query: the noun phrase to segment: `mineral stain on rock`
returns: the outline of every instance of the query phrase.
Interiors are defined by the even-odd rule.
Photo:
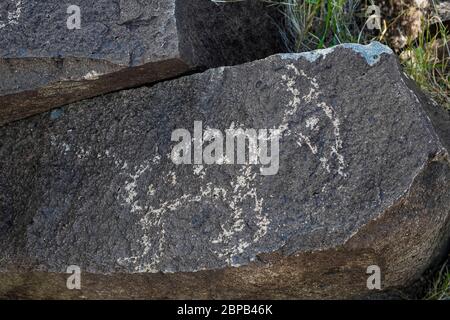
[[[291,56],[279,55],[237,66],[214,69],[144,88],[123,91],[62,107],[63,113],[55,120],[44,114],[0,127],[0,211],[1,280],[0,295],[7,296],[111,297],[182,298],[333,298],[368,297],[376,294],[366,288],[366,267],[377,264],[383,272],[383,294],[389,295],[391,290],[404,288],[419,277],[442,254],[449,237],[450,168],[447,151],[425,111],[428,103],[405,78],[394,55],[387,48],[376,43],[365,47],[344,45],[327,51]],[[195,121],[202,121],[205,127],[226,131],[230,127],[278,130],[280,134],[279,172],[272,176],[263,176],[256,165],[175,165],[171,159],[171,133],[178,128],[192,128]],[[67,265],[80,265],[91,284],[77,293],[64,291],[61,277]],[[42,280],[55,286],[50,289],[38,289]],[[33,279],[33,284],[23,289],[23,278]]]
[[[316,61],[319,57],[324,58],[330,53],[331,53],[337,48],[345,48],[350,49],[360,54],[366,61],[371,66],[378,62],[382,54],[393,54],[393,51],[388,47],[376,41],[374,41],[369,44],[365,45],[349,43],[325,49],[320,49],[307,52],[297,53],[279,54],[284,59],[295,59],[304,58],[311,62]]]

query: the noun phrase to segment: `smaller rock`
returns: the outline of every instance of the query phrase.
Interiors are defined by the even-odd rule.
[[[278,13],[275,8],[269,7],[257,0],[225,4],[217,4],[207,0],[155,0],[149,1],[123,0],[77,1],[77,7],[51,0],[2,0],[0,7],[0,125],[66,104],[105,93],[171,78],[195,69],[238,64],[260,58],[281,51],[281,40],[272,17]]]

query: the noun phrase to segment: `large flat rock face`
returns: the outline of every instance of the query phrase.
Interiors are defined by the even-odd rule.
[[[427,101],[416,94],[390,50],[377,42],[368,46],[346,45],[322,51],[291,55],[279,55],[239,66],[220,68],[144,88],[118,92],[78,103],[5,126],[0,129],[0,268],[0,295],[8,297],[61,297],[234,298],[365,297],[375,294],[366,288],[367,266],[378,265],[382,270],[384,292],[406,286],[421,275],[440,253],[449,236],[450,169],[447,152],[423,108]],[[205,132],[203,152],[230,129],[257,130],[259,155],[271,155],[272,162],[233,164],[238,160],[216,150],[216,164],[209,164],[199,154],[200,132]],[[174,164],[173,154],[180,143],[171,136],[176,132],[189,132],[193,164]],[[79,265],[88,280],[80,292],[65,289],[65,270],[70,265]],[[275,148],[279,140],[279,159]],[[272,135],[263,135],[267,128]]]
[[[272,19],[277,11],[255,0],[218,5],[208,0],[152,0],[148,1],[122,0],[78,1],[80,28],[75,28],[77,10],[63,2],[54,0],[4,0],[0,6],[0,113],[0,124],[25,117],[50,108],[108,92],[170,78],[196,68],[211,67],[241,63],[264,57],[280,51],[281,45],[277,27]]]

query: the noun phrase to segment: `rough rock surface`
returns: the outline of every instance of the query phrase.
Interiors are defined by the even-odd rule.
[[[105,93],[174,77],[197,68],[237,64],[261,58],[282,51],[278,29],[272,17],[278,13],[274,7],[270,8],[256,0],[225,4],[215,4],[208,0],[152,0],[148,1],[124,0],[76,1],[80,9],[81,29],[68,29],[67,21],[72,15],[67,3],[54,0],[4,0],[0,5],[0,124],[48,110],[53,107]]]
[[[0,296],[10,298],[84,298],[344,298],[388,296],[412,283],[443,254],[449,236],[450,170],[448,154],[423,108],[429,102],[420,95],[401,71],[394,54],[378,42],[368,46],[346,45],[320,51],[288,55],[276,55],[263,60],[232,67],[214,69],[153,86],[114,93],[80,102],[0,128]],[[195,121],[203,121],[203,128],[278,129],[280,134],[279,172],[275,175],[261,175],[261,165],[174,165],[170,156],[173,146],[171,133],[183,127],[192,133]],[[65,270],[71,264],[82,268],[82,290],[67,290]],[[382,273],[382,292],[367,290],[367,266],[378,265]]]

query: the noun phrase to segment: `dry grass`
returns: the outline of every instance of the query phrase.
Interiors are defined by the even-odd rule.
[[[449,264],[445,264],[436,276],[425,297],[425,299],[430,300],[450,300],[450,273]]]
[[[388,36],[398,28],[399,21],[411,21],[415,30],[412,36],[405,36],[403,40],[405,42],[397,52],[406,71],[412,78],[442,106],[450,110],[450,43],[449,31],[435,14],[436,10],[427,10],[417,16],[417,10],[404,9],[400,11],[397,16],[381,20],[381,30],[368,30],[366,12],[368,6],[375,4],[372,0],[260,0],[278,6],[285,16],[285,30],[282,36],[288,49],[293,52],[300,52],[329,47],[342,43],[349,42],[366,44],[375,39],[393,48],[399,48],[398,43],[394,43],[395,38]],[[435,7],[434,1],[430,6]],[[410,18],[404,17],[413,14]],[[415,21],[410,19],[417,17]]]

